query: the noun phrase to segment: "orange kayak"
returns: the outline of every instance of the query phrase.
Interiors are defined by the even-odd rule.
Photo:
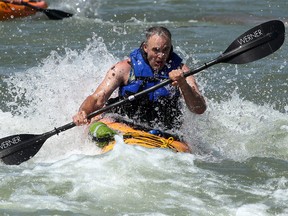
[[[143,128],[136,127],[132,125],[128,125],[127,122],[121,122],[105,118],[99,121],[91,123],[89,129],[89,133],[93,138],[96,143],[96,145],[102,149],[102,154],[112,150],[116,142],[113,137],[117,134],[123,136],[124,143],[128,145],[136,145],[148,148],[163,148],[170,149],[176,152],[190,152],[188,145],[184,142],[177,139],[177,138],[170,134],[165,133],[165,135],[160,136],[152,134]]]
[[[22,5],[8,3],[2,2],[0,0],[0,21],[9,20],[17,18],[21,18],[29,16],[36,14],[37,11],[34,9],[30,7]],[[30,5],[44,9],[46,9],[48,6],[46,2],[44,1],[36,1],[22,0],[25,2],[30,4]]]

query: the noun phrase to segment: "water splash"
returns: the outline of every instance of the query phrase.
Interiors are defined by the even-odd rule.
[[[288,118],[286,114],[273,109],[273,107],[269,105],[260,106],[241,98],[235,91],[231,96],[231,98],[221,102],[214,102],[210,99],[207,112],[202,116],[193,116],[188,114],[186,123],[184,127],[190,128],[188,132],[185,137],[192,137],[191,142],[195,144],[196,149],[202,150],[206,154],[211,154],[217,157],[223,158],[227,158],[241,161],[251,157],[272,157],[282,159],[288,159],[287,143],[288,139],[287,132]]]

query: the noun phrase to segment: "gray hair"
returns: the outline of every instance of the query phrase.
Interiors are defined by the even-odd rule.
[[[156,35],[163,36],[167,38],[171,41],[172,38],[171,33],[167,28],[160,26],[154,26],[156,27],[151,27],[146,30],[146,37],[145,42],[147,43],[148,39],[154,35]]]

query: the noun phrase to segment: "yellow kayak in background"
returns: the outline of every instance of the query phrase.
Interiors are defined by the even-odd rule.
[[[29,16],[36,14],[37,10],[33,9],[33,8],[22,5],[8,3],[2,2],[0,0],[0,21],[9,20],[16,18],[21,18]],[[22,1],[28,3],[31,5],[39,8],[46,9],[48,6],[46,2],[44,1],[34,1],[24,0]]]
[[[116,142],[114,139],[114,135],[118,134],[123,136],[123,141],[124,139],[125,144],[132,145],[136,145],[148,148],[163,148],[170,149],[176,152],[190,152],[188,145],[184,142],[177,140],[176,136],[169,134],[165,133],[165,135],[161,134],[161,136],[150,133],[139,125],[135,128],[131,123],[127,124],[127,122],[121,122],[108,118],[106,118],[99,121],[91,123],[89,127],[89,133],[92,137],[92,139],[96,142],[97,146],[101,148],[103,153],[107,152],[113,149]]]

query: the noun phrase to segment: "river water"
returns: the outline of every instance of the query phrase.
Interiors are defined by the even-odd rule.
[[[124,145],[121,137],[117,137],[117,147],[109,154],[99,155],[99,149],[87,139],[85,127],[74,128],[49,138],[34,157],[18,166],[0,165],[0,215],[133,215],[224,215],[288,215],[288,96],[287,41],[282,48],[266,58],[243,65],[218,64],[195,75],[201,91],[207,100],[208,108],[204,115],[197,116],[186,111],[184,125],[179,131],[193,150],[193,154],[177,153],[159,149],[152,150]],[[30,18],[14,20],[0,23],[1,40],[0,47],[0,137],[24,133],[41,134],[72,121],[72,117],[85,97],[94,91],[111,65],[127,56],[131,50],[139,46],[144,37],[143,33],[146,28],[155,25],[164,25],[172,31],[174,48],[191,68],[195,68],[217,57],[241,34],[260,23],[275,19],[282,20],[287,28],[288,1],[278,0],[261,0],[257,1],[239,0],[177,0],[140,1],[116,0],[81,0],[48,1],[49,7],[74,13],[74,17],[60,21],[48,20],[43,13]]]

